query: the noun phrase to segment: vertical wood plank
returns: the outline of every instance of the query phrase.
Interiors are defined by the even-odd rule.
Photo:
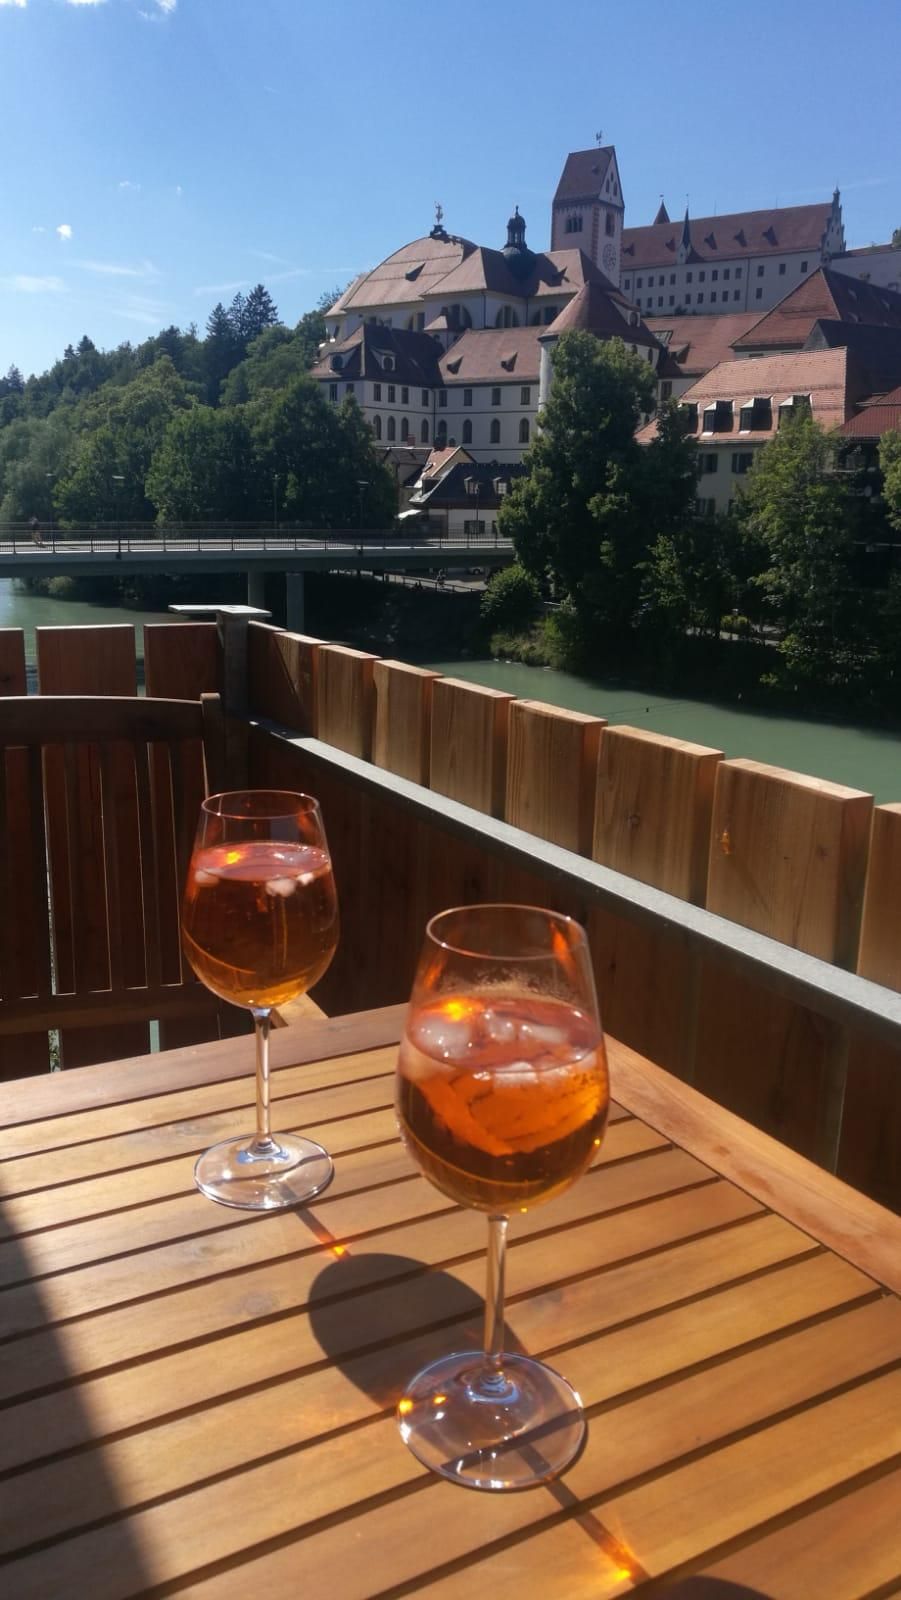
[[[577,853],[591,854],[599,747],[606,720],[536,701],[514,700],[509,709],[505,817],[511,824]]]
[[[271,721],[305,736],[317,737],[318,713],[318,663],[320,647],[326,642],[316,638],[286,631],[262,622],[253,622],[248,625],[247,641],[248,687],[249,709],[251,714]]]
[[[372,740],[372,714],[374,667],[378,657],[342,645],[322,645],[318,652],[317,706],[317,738],[364,760],[370,760]]]
[[[374,668],[374,712],[373,759],[375,764],[415,783],[427,786],[429,781],[432,694],[434,682],[440,675],[431,671],[391,660],[378,660]]]
[[[717,767],[709,860],[707,909],[820,958],[853,969],[856,961],[873,798],[869,794],[819,779],[743,759],[723,761]]]
[[[67,827],[65,762],[62,751],[48,750],[45,755],[45,788],[57,986],[62,989],[73,986],[76,962],[86,981],[102,986],[108,977],[109,965],[101,782],[97,752],[85,746],[76,752],[74,780],[70,785],[71,812]],[[128,624],[99,627],[53,627],[36,629],[38,678],[41,693],[83,695],[98,694],[134,696],[137,688],[134,628]],[[127,747],[119,746],[111,752],[110,775],[118,851],[120,895],[125,906],[140,907],[142,894],[133,761]],[[150,1030],[145,1022],[108,1027],[64,1029],[60,1036],[62,1066],[66,1068],[148,1051]],[[125,984],[140,984],[146,980],[142,918],[126,915],[123,920],[122,967]],[[84,914],[83,924],[73,922],[72,882]]]
[[[216,623],[174,622],[143,625],[145,690],[149,697],[159,698],[199,699],[202,693],[221,691],[221,664]]]
[[[10,940],[2,978],[3,992],[21,995],[45,992],[49,981],[49,945],[42,937],[38,885],[47,878],[42,809],[33,810],[34,787],[31,781],[28,754],[23,751],[8,751],[3,769],[0,755],[0,784],[4,784],[5,826],[0,848],[6,858],[6,875],[0,915]],[[0,1037],[0,1080],[45,1071],[49,1069],[49,1040],[46,1032],[14,1038]],[[0,696],[20,696],[28,693],[23,629],[0,629]],[[42,800],[38,759],[38,797]]]
[[[505,804],[508,721],[512,695],[446,676],[433,684],[430,756],[430,787],[435,791],[490,815],[502,817]]]
[[[717,768],[708,877],[708,909],[830,962],[853,967],[856,957],[873,797],[826,781],[743,760],[721,762]],[[763,1006],[759,986],[705,962],[699,991],[696,1087],[812,1158],[831,1165],[835,1157],[836,1107],[840,1106],[848,1060],[840,1031],[798,1006],[768,995]]]
[[[894,989],[901,989],[901,803],[879,805],[874,808],[857,965],[858,974]]]
[[[716,767],[722,759],[722,751],[625,726],[607,728],[601,741],[592,856],[597,862],[698,905],[704,905]]]

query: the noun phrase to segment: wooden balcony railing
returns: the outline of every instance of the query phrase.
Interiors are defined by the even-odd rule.
[[[667,738],[513,697],[318,640],[251,622],[228,671],[215,623],[151,625],[144,629],[146,693],[190,698],[225,685],[245,727],[249,781],[311,789],[322,801],[338,878],[344,926],[339,954],[316,994],[328,1011],[346,1011],[405,999],[426,918],[443,905],[479,898],[541,901],[578,916],[588,925],[605,1024],[622,1041],[881,1201],[901,1210],[901,949],[895,926],[901,893],[901,805],[876,806],[868,794]],[[37,682],[45,692],[134,693],[136,676],[130,628],[38,629]],[[21,635],[0,632],[0,693],[21,693],[25,675]],[[240,693],[235,693],[234,660],[242,660]]]

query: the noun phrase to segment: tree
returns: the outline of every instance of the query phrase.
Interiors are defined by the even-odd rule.
[[[277,476],[279,505],[287,516],[325,527],[356,525],[361,515],[366,527],[388,527],[394,514],[395,496],[393,480],[374,451],[371,432],[358,406],[349,397],[338,409],[324,401],[317,384],[305,377],[294,380],[285,390],[266,396],[250,408],[262,499],[257,508],[258,515],[271,515],[271,490]]]
[[[267,329],[279,323],[278,311],[267,289],[261,283],[252,289],[244,302],[238,321],[237,331],[245,345],[260,335]]]
[[[243,410],[197,406],[173,415],[153,456],[145,483],[145,494],[156,508],[160,521],[205,521],[211,517],[240,521],[252,515],[259,497],[256,489],[257,465],[253,450],[250,430]]]
[[[218,405],[222,383],[242,356],[242,347],[235,330],[231,316],[220,302],[215,306],[208,319],[203,347],[203,364],[207,402],[211,405]]]
[[[190,404],[186,387],[167,356],[163,356],[126,385],[109,384],[85,404],[79,419],[81,430],[73,456],[56,484],[54,500],[60,518],[69,523],[89,522],[98,519],[144,520],[154,514],[143,488],[152,458],[174,413]]]
[[[240,404],[258,397],[268,391],[283,389],[308,369],[306,350],[302,341],[280,324],[267,329],[251,342],[245,359],[230,372],[222,387],[221,395],[222,403],[228,405]]]
[[[576,647],[598,660],[605,654],[617,656],[635,627],[640,598],[643,559],[659,528],[677,524],[694,493],[693,448],[669,411],[661,417],[661,437],[653,446],[638,445],[634,434],[643,414],[654,408],[654,372],[618,339],[602,343],[589,333],[572,332],[562,335],[553,353],[554,379],[537,436],[526,458],[529,474],[515,484],[499,510],[500,532],[513,538],[521,565],[540,579],[549,574],[559,597],[567,601],[575,617]]]
[[[890,523],[896,530],[901,531],[901,431],[893,430],[883,435],[879,443],[879,462],[883,477],[883,499],[887,516]]]
[[[893,249],[897,249],[901,248],[901,227],[900,227],[893,230],[891,241],[891,246]]]
[[[833,470],[836,444],[806,411],[782,422],[776,436],[763,448],[739,503],[738,514],[748,534],[760,544],[766,562],[756,581],[767,599],[771,616],[783,633],[781,649],[793,675],[827,683],[833,680],[836,640],[851,643],[856,597],[851,594],[851,544],[846,487]]]
[[[493,574],[487,585],[480,604],[480,619],[488,631],[517,630],[528,627],[537,614],[540,601],[540,587],[535,577],[518,564],[514,564]]]

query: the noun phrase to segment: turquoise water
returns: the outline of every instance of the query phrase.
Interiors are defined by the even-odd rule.
[[[704,701],[645,692],[516,663],[443,661],[427,663],[434,670],[510,693],[605,717],[611,723],[630,725],[717,748],[730,757],[745,757],[819,777],[873,793],[879,802],[901,801],[901,736],[895,733],[745,710]]]

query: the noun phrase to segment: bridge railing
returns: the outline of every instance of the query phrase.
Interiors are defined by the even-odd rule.
[[[510,541],[493,532],[474,533],[470,530],[434,529],[412,532],[396,526],[390,529],[269,527],[256,523],[196,524],[96,523],[67,529],[40,527],[37,531],[23,524],[0,524],[0,555],[32,555],[36,547],[64,554],[146,554],[149,547],[159,547],[165,552],[202,553],[206,551],[301,551],[309,549],[353,549],[389,551],[393,548],[422,547],[439,551],[444,548],[510,549]]]

